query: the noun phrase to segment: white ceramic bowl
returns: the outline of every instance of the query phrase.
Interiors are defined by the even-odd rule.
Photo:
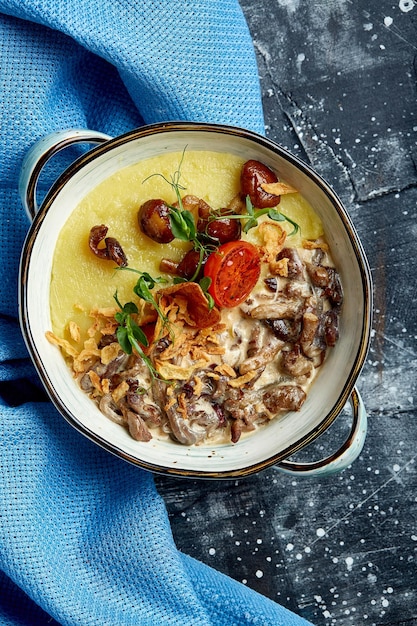
[[[372,303],[371,276],[362,247],[349,216],[336,195],[321,177],[301,161],[268,139],[246,130],[225,126],[177,122],[144,127],[113,139],[99,133],[75,130],[59,132],[37,143],[28,154],[22,169],[20,185],[22,200],[29,215],[33,220],[22,252],[20,272],[20,317],[22,330],[32,359],[52,401],[66,420],[82,433],[109,451],[139,466],[157,472],[191,477],[224,478],[248,475],[273,465],[287,471],[302,474],[325,474],[342,469],[355,459],[363,446],[366,430],[366,413],[355,384],[366,357],[370,338]],[[73,210],[90,190],[120,169],[161,153],[182,151],[185,145],[190,150],[208,150],[232,153],[247,159],[258,159],[279,173],[281,177],[300,191],[310,203],[321,219],[344,289],[344,301],[341,318],[340,338],[335,348],[331,350],[300,412],[289,413],[236,444],[191,447],[155,439],[146,443],[134,441],[126,430],[106,419],[87,395],[79,389],[58,349],[45,340],[45,332],[51,328],[49,293],[53,254],[60,231]],[[353,425],[349,437],[330,457],[311,464],[291,463],[286,459],[325,432],[350,399],[353,409]],[[38,211],[36,204],[36,185],[41,170],[50,156],[62,148],[76,142],[101,143],[72,164],[54,184]]]

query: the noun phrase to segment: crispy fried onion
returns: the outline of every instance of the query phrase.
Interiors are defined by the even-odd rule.
[[[221,316],[219,310],[214,308],[210,310],[206,299],[199,285],[195,283],[183,283],[158,291],[158,305],[168,323],[164,323],[160,318],[156,324],[155,337],[159,338],[155,345],[152,355],[155,368],[164,380],[188,380],[196,370],[206,367],[211,362],[214,355],[224,355],[224,347],[220,345],[220,333],[226,329],[225,325],[220,322]]]
[[[303,248],[304,248],[308,250],[313,250],[318,249],[324,251],[322,252],[327,252],[329,251],[329,247],[327,243],[323,241],[317,240],[316,241],[310,240],[303,240],[302,244]]]
[[[117,310],[116,308],[105,308],[91,311],[90,315],[93,319],[93,323],[87,330],[87,339],[81,343],[81,334],[79,326],[73,321],[69,322],[68,327],[69,339],[65,339],[50,331],[45,332],[46,338],[50,343],[59,347],[66,358],[70,360],[73,371],[76,376],[83,373],[89,369],[92,362],[99,360],[105,365],[111,362],[120,350],[120,346],[115,342],[108,344],[100,349],[99,344],[100,339],[104,336],[114,335],[117,325],[114,316]]]
[[[261,248],[261,256],[263,261],[269,264],[269,267],[272,274],[285,276],[287,271],[287,265],[285,261],[281,260],[277,260],[277,255],[283,247],[285,243],[287,235],[286,231],[276,222],[265,222],[260,225],[258,229],[263,241]]]
[[[170,312],[174,311],[175,321],[183,322],[191,327],[202,328],[212,327],[220,321],[220,311],[215,308],[209,309],[207,300],[201,288],[197,283],[191,282],[186,282],[173,285],[160,290],[157,294],[159,307],[165,313],[169,310]]]
[[[289,185],[280,181],[272,183],[262,183],[261,188],[267,193],[278,196],[283,195],[297,193],[297,189],[296,189]]]

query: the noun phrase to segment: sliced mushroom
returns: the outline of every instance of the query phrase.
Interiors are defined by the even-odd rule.
[[[298,319],[291,320],[289,319],[265,320],[265,322],[269,327],[277,338],[284,342],[288,342],[292,343],[296,342],[299,338],[301,331],[302,326],[301,319],[297,318]]]
[[[303,377],[308,378],[312,375],[314,368],[312,361],[302,354],[299,344],[295,344],[291,350],[283,351],[281,361],[281,367],[284,373],[288,374],[292,377],[297,379]]]
[[[91,228],[88,241],[90,250],[97,256],[102,259],[110,260],[116,263],[118,266],[123,267],[127,266],[127,259],[122,247],[116,239],[112,237],[106,237],[109,228],[103,224],[94,226]],[[104,239],[104,247],[98,247]]]
[[[120,425],[125,425],[125,419],[123,414],[114,401],[111,394],[106,394],[100,399],[99,406],[100,411],[107,417],[112,421]]]
[[[147,442],[152,439],[152,435],[144,421],[137,413],[131,410],[127,409],[125,412],[125,416],[127,423],[130,435],[137,441]]]
[[[306,393],[300,386],[294,385],[277,385],[263,395],[263,401],[267,409],[274,415],[279,412],[284,410],[293,411],[299,411],[306,398]]]
[[[318,332],[320,325],[320,320],[317,315],[309,311],[307,311],[303,316],[302,323],[303,325],[299,343],[304,354],[308,357],[313,360],[315,367],[319,366],[323,362],[325,354],[325,347],[320,340],[320,335]]]
[[[334,268],[321,265],[307,264],[307,271],[314,286],[321,288],[324,294],[330,301],[333,306],[340,306],[343,301],[343,292],[339,274]]]
[[[194,445],[206,439],[219,425],[219,415],[213,406],[209,401],[202,398],[195,400],[187,401],[184,395],[180,395],[179,400],[180,404],[177,402],[168,406],[166,410],[173,436],[176,440],[185,445]]]
[[[339,337],[339,309],[332,309],[324,314],[324,337],[326,344],[330,347],[334,347]]]
[[[247,311],[251,318],[264,320],[267,319],[273,320],[278,319],[293,319],[296,317],[304,303],[304,298],[293,298],[279,297],[268,302],[262,303]]]
[[[268,332],[268,339],[258,351],[258,352],[246,359],[240,364],[239,371],[241,375],[245,374],[251,371],[256,371],[264,367],[274,359],[283,346],[283,342],[273,335]]]
[[[128,391],[126,395],[126,403],[129,409],[141,417],[142,420],[146,422],[150,422],[156,426],[162,424],[162,413],[160,408],[155,403],[151,403],[148,399],[145,400],[144,396],[133,391]]]

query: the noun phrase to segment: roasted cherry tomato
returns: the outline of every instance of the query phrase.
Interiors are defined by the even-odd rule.
[[[246,241],[232,241],[222,245],[214,252],[209,255],[204,267],[204,275],[210,278],[212,282],[208,291],[213,298],[217,306],[224,308],[231,308],[239,305],[246,299],[254,287],[260,275],[261,263],[257,247]]]
[[[265,183],[274,183],[278,181],[276,174],[264,164],[256,160],[249,160],[244,164],[242,168],[240,181],[241,191],[244,196],[249,196],[254,207],[259,208],[275,207],[280,201],[280,197],[266,192],[262,189],[261,185]]]

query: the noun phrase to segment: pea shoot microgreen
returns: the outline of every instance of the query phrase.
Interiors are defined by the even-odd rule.
[[[171,181],[162,174],[157,172],[146,177],[142,182],[142,184],[151,178],[157,176],[161,177],[165,181],[171,186],[175,193],[177,198],[178,204],[181,210],[183,210],[182,198],[180,192],[185,190],[186,188],[182,186],[179,182],[181,175],[181,169],[187,147],[185,146],[177,169],[171,177]]]
[[[194,241],[197,237],[197,231],[193,214],[187,210],[175,207],[170,207],[170,215],[169,215],[172,232],[175,237],[183,241]]]
[[[142,329],[136,322],[133,316],[138,314],[139,310],[137,306],[134,302],[128,302],[123,305],[119,302],[117,290],[113,297],[120,309],[115,315],[115,319],[119,324],[116,330],[116,337],[119,344],[122,349],[126,354],[131,355],[134,349],[143,360],[149,371],[152,378],[160,378],[159,374],[153,365],[151,360],[144,352],[143,348],[148,347],[149,343],[145,333]],[[168,281],[161,277],[153,278],[148,272],[141,272],[132,268],[126,267],[120,267],[119,270],[131,271],[141,275],[133,288],[133,292],[140,298],[149,303],[155,308],[164,325],[168,324],[168,319],[162,312],[150,290],[157,284],[164,283]]]
[[[206,254],[215,249],[214,244],[204,244],[200,241],[194,217],[190,211],[174,207],[170,207],[170,221],[172,231],[175,237],[183,241],[188,241],[192,243],[194,248],[199,254],[199,259],[194,274],[188,281],[195,282],[200,272]],[[204,277],[198,282],[208,301],[209,309],[213,309],[214,301],[211,296],[207,291],[211,283],[210,277]],[[177,283],[187,281],[183,278],[175,277],[173,282]]]
[[[148,341],[146,336],[142,329],[137,324],[132,316],[139,313],[138,308],[135,303],[129,302],[124,305],[121,304],[118,298],[118,293],[117,290],[113,296],[121,311],[115,313],[115,318],[119,325],[116,331],[116,335],[118,342],[125,353],[129,355],[132,354],[133,347],[142,357],[144,357],[143,348],[148,346]]]
[[[292,225],[293,229],[288,236],[292,236],[298,233],[300,229],[299,225],[281,212],[274,208],[267,208],[255,210],[253,205],[249,196],[246,196],[246,211],[247,215],[229,215],[226,217],[231,218],[247,220],[242,230],[246,233],[252,228],[256,227],[258,224],[258,220],[261,216],[266,215],[273,221],[281,222],[286,221]]]
[[[293,230],[287,236],[292,236],[296,234],[301,230],[299,224],[298,224],[286,215],[274,208],[255,209],[255,208],[248,194],[245,199],[245,203],[246,213],[239,214],[229,213],[222,215],[220,211],[213,210],[213,215],[208,219],[213,220],[221,219],[223,217],[229,219],[236,219],[245,221],[243,228],[243,232],[248,233],[249,230],[257,226],[259,218],[264,215],[268,215],[271,220],[279,222],[286,221],[293,226]]]
[[[116,331],[116,338],[121,348],[126,354],[131,355],[134,349],[143,360],[149,371],[152,379],[159,378],[159,375],[148,356],[144,352],[143,348],[149,345],[148,339],[143,331],[132,316],[138,313],[138,308],[135,303],[129,302],[123,305],[120,302],[116,291],[113,297],[121,310],[115,314],[115,318],[119,325]]]
[[[153,278],[148,272],[144,272],[128,267],[121,267],[117,270],[124,271],[130,271],[139,275],[136,285],[133,287],[133,291],[139,298],[152,305],[161,319],[164,325],[168,323],[168,319],[162,312],[158,304],[151,291],[156,284],[165,284],[169,281],[162,277]]]
[[[208,290],[211,284],[212,280],[210,277],[206,276],[199,281],[199,284],[208,302],[209,310],[212,310],[215,304],[215,302]]]

